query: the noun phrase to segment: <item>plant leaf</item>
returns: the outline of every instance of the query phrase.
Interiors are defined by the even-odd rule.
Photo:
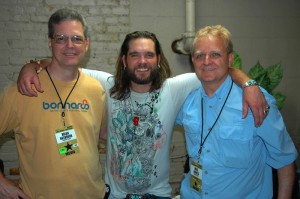
[[[233,68],[242,69],[242,61],[240,57],[236,51],[234,51],[234,59],[232,65]]]
[[[263,75],[267,72],[266,71],[261,65],[259,61],[258,61],[255,66],[254,66],[249,70],[248,74],[251,78],[256,80],[257,79],[258,79],[263,76],[265,76]]]
[[[278,92],[272,92],[271,95],[273,95],[276,100],[276,104],[279,110],[281,110],[283,106],[286,99],[286,98],[282,93]]]
[[[267,75],[270,81],[268,86],[268,90],[273,90],[277,87],[281,80],[283,76],[283,72],[282,69],[281,64],[274,64],[276,65],[272,65],[267,68]]]

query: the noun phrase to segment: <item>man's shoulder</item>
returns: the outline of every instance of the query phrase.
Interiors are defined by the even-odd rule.
[[[99,81],[92,77],[83,73],[81,73],[80,75],[81,77],[79,78],[82,78],[82,84],[88,87],[95,87],[95,89],[99,89],[104,90],[104,87],[103,86]]]

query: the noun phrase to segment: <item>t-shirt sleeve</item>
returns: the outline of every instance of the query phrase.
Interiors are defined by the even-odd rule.
[[[14,108],[14,99],[16,99],[16,95],[18,94],[16,86],[8,85],[10,86],[5,87],[5,88],[0,94],[0,118],[0,134],[8,132],[12,130],[16,127],[17,122],[16,111],[12,108]],[[16,90],[16,92],[11,92],[14,90]]]
[[[106,72],[95,70],[83,68],[82,71],[83,73],[92,77],[99,81],[102,85],[105,85],[107,83],[108,79],[108,78],[112,76],[111,74]]]
[[[183,103],[191,91],[192,91],[201,86],[201,82],[200,81],[197,77],[195,73],[187,73],[185,74],[179,75],[168,79],[168,83],[170,84],[170,87],[172,95],[172,99],[174,100],[176,105],[180,107]]]

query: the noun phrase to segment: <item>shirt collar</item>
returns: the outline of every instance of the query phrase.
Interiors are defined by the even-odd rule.
[[[227,94],[230,88],[230,85],[232,80],[230,75],[228,75],[225,80],[221,85],[216,91],[211,98],[217,97],[218,98],[222,98],[226,97]],[[203,88],[204,87],[200,87],[201,95],[201,97],[205,99],[206,98],[210,98],[205,92]]]

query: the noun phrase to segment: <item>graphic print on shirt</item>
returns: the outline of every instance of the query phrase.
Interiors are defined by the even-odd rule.
[[[130,97],[123,101],[113,100],[112,123],[110,127],[111,134],[109,139],[111,146],[111,172],[117,182],[121,182],[129,192],[133,193],[147,189],[151,184],[151,177],[157,177],[156,169],[157,167],[153,161],[155,155],[163,145],[166,139],[166,134],[163,129],[163,125],[158,117],[157,110],[156,108],[160,102],[159,91],[155,91],[148,94],[142,99],[137,99]]]

